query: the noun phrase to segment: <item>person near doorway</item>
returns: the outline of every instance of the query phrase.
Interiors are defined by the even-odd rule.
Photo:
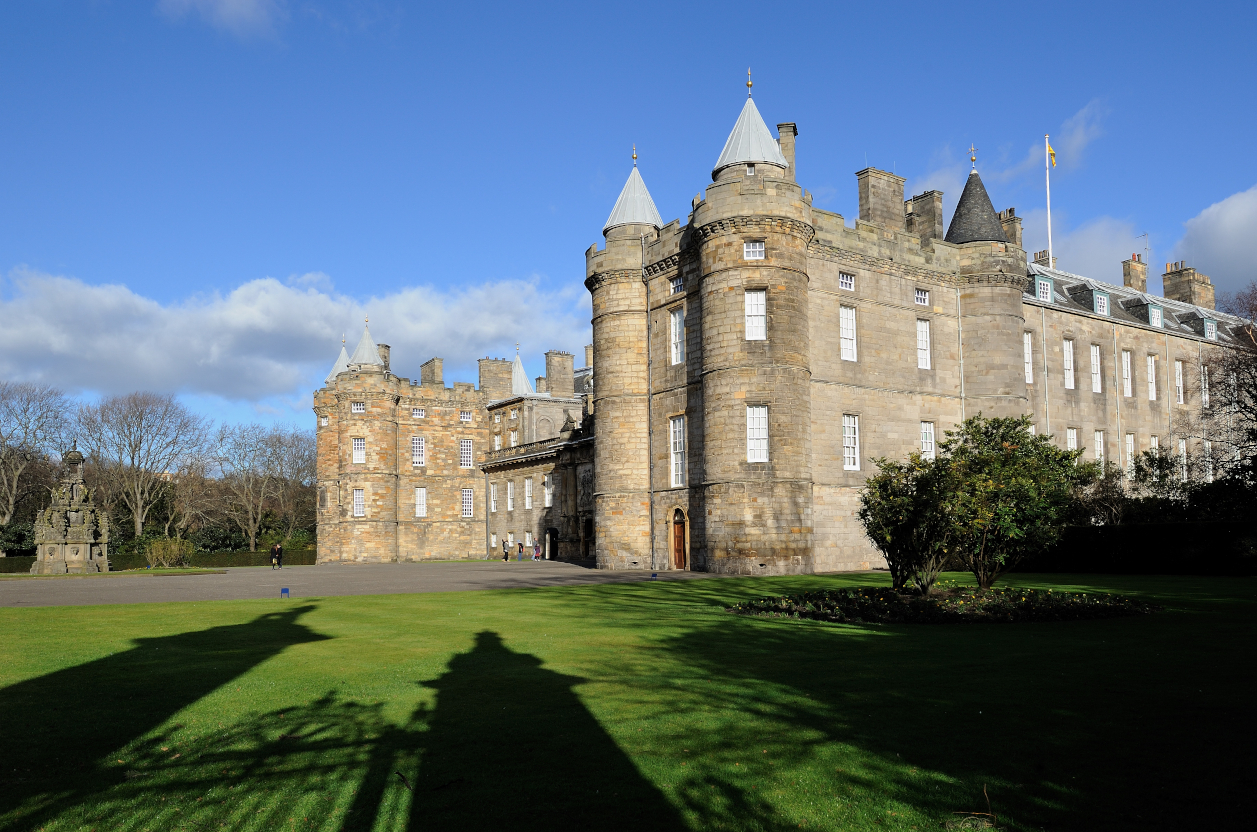
[[[533,553],[533,562],[540,562],[540,554],[541,548],[539,542],[534,542]]]

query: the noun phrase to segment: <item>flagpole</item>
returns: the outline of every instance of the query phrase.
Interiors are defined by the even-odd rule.
[[[1045,175],[1047,206],[1047,224],[1048,246],[1048,268],[1054,268],[1054,259],[1052,255],[1052,247],[1050,203],[1050,168],[1049,137],[1045,133]]]

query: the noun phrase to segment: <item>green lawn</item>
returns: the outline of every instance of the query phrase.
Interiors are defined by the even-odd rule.
[[[1024,585],[1115,590],[1154,599],[1170,609],[1152,617],[1069,623],[930,626],[839,626],[730,616],[721,607],[739,599],[812,587],[869,584],[879,577],[734,578],[569,588],[339,598],[0,610],[0,828],[65,830],[488,829],[938,829],[958,811],[985,811],[984,784],[1002,829],[1234,829],[1252,826],[1257,581],[1251,579],[1019,577]]]

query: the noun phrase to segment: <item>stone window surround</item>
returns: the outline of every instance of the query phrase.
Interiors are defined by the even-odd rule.
[[[744,340],[751,341],[758,341],[767,340],[768,302],[768,284],[744,284],[743,288],[744,296]],[[752,332],[750,327],[751,319],[748,302],[752,293],[763,293],[763,332]]]
[[[861,471],[861,450],[862,440],[860,426],[862,413],[845,411],[841,414],[843,420],[841,438],[843,453],[843,471]],[[846,459],[847,418],[854,418],[854,463],[849,465]]]
[[[916,305],[928,307],[930,291],[927,289],[918,288],[914,289],[914,305]]]
[[[351,401],[351,413],[356,414],[364,414],[366,410],[365,401]]]
[[[766,257],[766,241],[762,238],[748,238],[743,240],[743,260],[748,261],[763,261]]]
[[[770,410],[769,401],[755,401],[747,400],[745,404],[747,421],[747,464],[767,464],[770,458]],[[763,459],[751,459],[752,450],[750,430],[751,408],[763,408],[765,421],[764,428],[764,447]]]

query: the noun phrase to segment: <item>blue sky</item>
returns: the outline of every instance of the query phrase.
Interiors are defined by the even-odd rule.
[[[1054,244],[1062,269],[1120,282],[1120,260],[1149,241],[1154,275],[1167,260],[1186,259],[1228,291],[1257,278],[1247,247],[1257,238],[1257,52],[1250,47],[1257,16],[1253,4],[805,4],[414,4],[286,0],[59,1],[0,5],[0,377],[45,380],[86,396],[142,389],[179,392],[197,409],[223,419],[307,420],[310,394],[331,366],[344,331],[353,347],[367,313],[377,340],[393,344],[394,369],[410,376],[434,353],[446,358],[446,377],[473,380],[476,357],[509,355],[517,340],[533,375],[542,373],[544,349],[580,350],[590,337],[583,251],[596,240],[638,149],[642,174],[665,221],[686,215],[692,196],[702,190],[745,96],[745,69],[753,68],[756,102],[768,123],[797,122],[799,177],[820,206],[855,220],[857,170],[869,163],[907,176],[909,192],[941,188],[949,211],[963,183],[971,141],[996,209],[1015,206],[1026,219],[1026,249],[1044,247],[1042,136],[1051,132],[1060,164],[1053,173]]]

